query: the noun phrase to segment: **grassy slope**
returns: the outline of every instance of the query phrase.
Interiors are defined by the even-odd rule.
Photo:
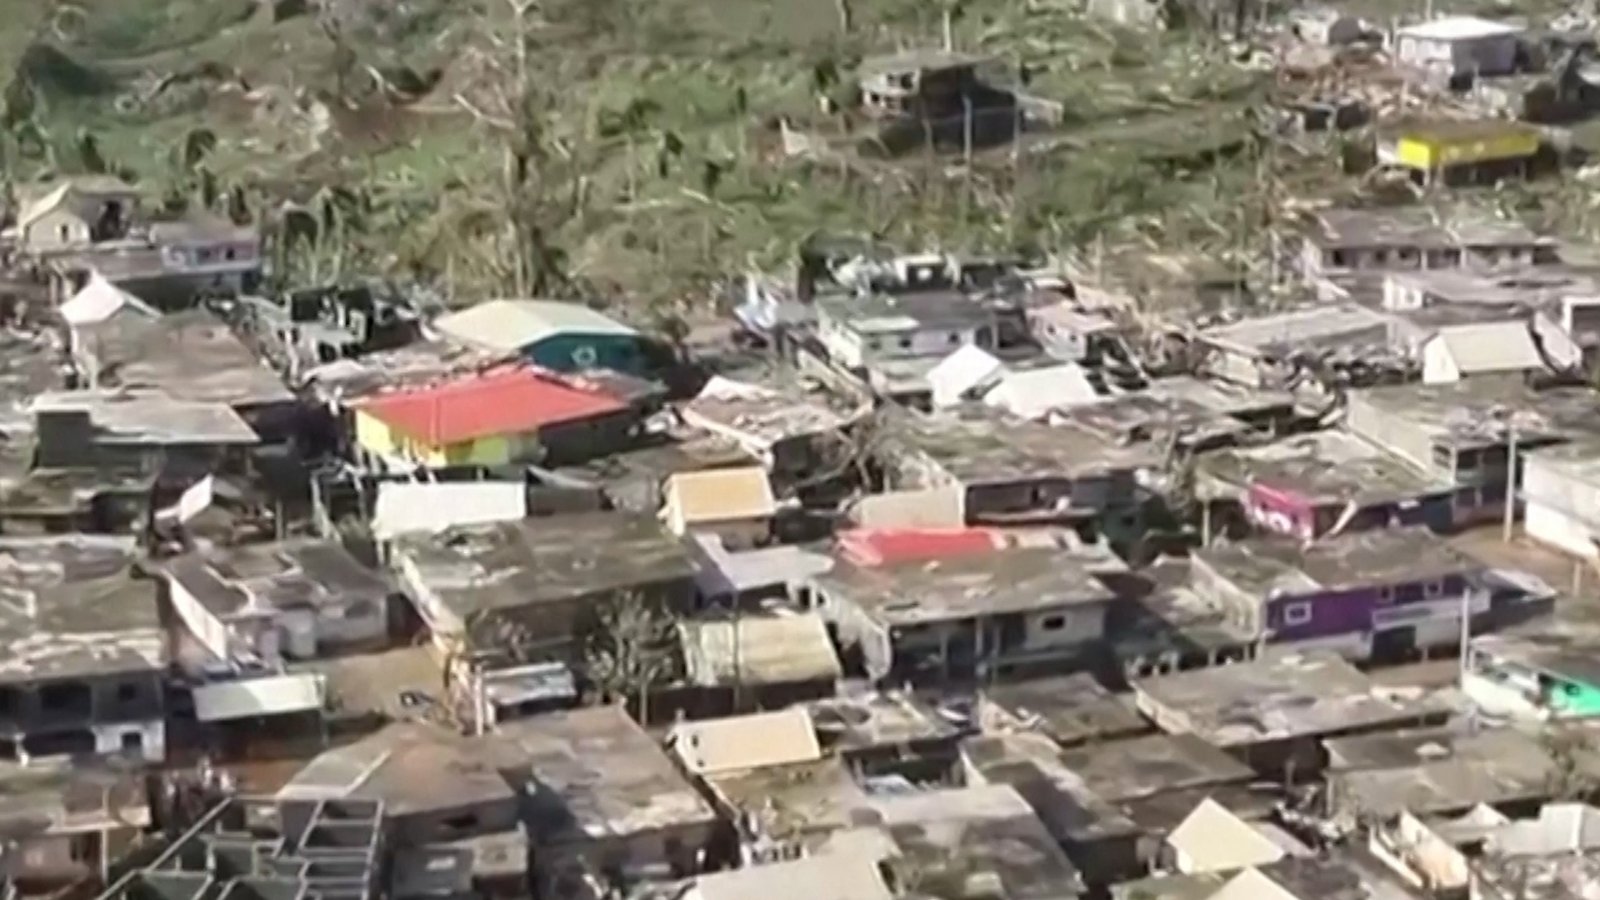
[[[981,159],[974,179],[947,177],[946,163],[921,160],[852,172],[773,159],[770,119],[785,113],[802,125],[819,125],[811,72],[821,62],[848,70],[864,54],[935,42],[940,27],[933,5],[915,0],[856,0],[854,29],[841,35],[833,0],[651,0],[546,0],[533,66],[552,88],[551,127],[573,148],[590,183],[585,213],[557,236],[575,270],[600,288],[647,301],[698,298],[717,273],[782,259],[797,238],[819,229],[869,229],[893,239],[963,249],[1080,242],[1105,230],[1183,244],[1223,241],[1257,168],[1248,159],[1229,160],[1186,171],[1157,166],[1142,156],[1238,133],[1256,79],[1181,38],[1110,33],[1044,1],[972,0],[958,26],[959,43],[1026,66],[1033,75],[1032,91],[1064,102],[1072,141],[1013,170],[1008,152]],[[83,72],[34,71],[63,169],[74,166],[74,135],[94,130],[108,155],[158,186],[173,176],[172,152],[189,129],[205,125],[223,138],[212,163],[227,183],[265,184],[269,194],[307,194],[323,181],[361,187],[370,195],[365,234],[356,235],[371,263],[434,275],[449,266],[463,295],[495,291],[439,248],[460,240],[458,209],[492,193],[499,157],[493,141],[459,107],[454,95],[481,98],[484,74],[471,48],[485,46],[473,7],[504,15],[499,0],[407,0],[382,24],[355,35],[364,62],[446,68],[440,89],[409,111],[331,109],[331,121],[319,126],[311,98],[333,87],[333,44],[306,16],[277,23],[241,15],[240,0],[88,0],[89,18],[62,48]],[[253,102],[204,82],[143,101],[159,78],[207,62],[228,66],[257,93]],[[641,99],[653,109],[632,139],[597,137],[594,122]],[[27,19],[0,18],[0,59],[15,59],[26,44]],[[729,167],[712,197],[702,194],[704,161]],[[660,170],[657,149],[669,131],[685,150]],[[0,0],[0,7],[38,7],[40,0]],[[85,90],[85,72],[103,87]]]

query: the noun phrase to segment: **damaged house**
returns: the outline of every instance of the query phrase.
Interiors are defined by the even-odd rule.
[[[899,294],[874,293],[864,297],[850,296],[818,300],[817,339],[832,363],[859,376],[874,392],[893,398],[919,402],[930,393],[927,373],[950,353],[967,344],[986,350],[998,347],[998,321],[994,311],[953,289]]]
[[[842,644],[861,652],[868,675],[875,681],[962,681],[1034,666],[1084,665],[1105,633],[1107,615],[1117,596],[1096,575],[1126,568],[1113,557],[1046,548],[1017,548],[929,561],[864,568],[843,564],[813,581],[814,604],[835,626]]]
[[[1304,540],[1316,540],[1336,529],[1344,533],[1402,525],[1423,525],[1440,532],[1452,527],[1454,484],[1353,434],[1338,430],[1297,436],[1259,447],[1224,450],[1200,456],[1196,465],[1197,492],[1205,507],[1201,510],[1206,543],[1213,531],[1212,504],[1221,501],[1236,505],[1245,522],[1262,530]]]
[[[1559,261],[1559,241],[1538,234],[1522,223],[1494,217],[1486,211],[1459,205],[1437,208],[1418,206],[1374,208],[1332,208],[1313,213],[1301,237],[1298,265],[1301,276],[1313,285],[1344,280],[1363,274],[1388,271],[1491,270],[1495,268],[1551,264]]]
[[[1136,534],[1142,519],[1143,495],[1135,477],[1140,470],[1161,465],[1161,449],[1145,444],[1121,445],[1074,425],[1051,426],[962,409],[931,416],[903,414],[886,423],[883,450],[889,488],[896,491],[954,492],[959,499],[960,520],[969,525],[1078,524],[1094,527],[1115,539]]]
[[[1516,598],[1508,597],[1492,607],[1489,593],[1480,589],[1481,564],[1459,555],[1448,543],[1423,528],[1412,527],[1338,534],[1308,544],[1276,537],[1251,539],[1202,549],[1195,554],[1191,575],[1196,591],[1229,612],[1231,618],[1262,641],[1330,649],[1357,660],[1404,658],[1416,650],[1458,643],[1463,609],[1471,611],[1474,627],[1487,628],[1498,618],[1512,619]]]
[[[7,648],[0,656],[0,756],[21,761],[60,756],[127,755],[141,761],[160,762],[165,758],[166,733],[164,675],[167,663],[167,639],[162,627],[153,585],[132,575],[136,548],[131,538],[73,535],[57,537],[0,539],[0,582],[5,597],[0,603],[0,638]]]
[[[446,663],[453,699],[467,719],[486,719],[493,710],[474,712],[483,701],[476,690],[484,672],[531,660],[583,666],[584,641],[604,617],[635,608],[659,630],[665,630],[664,611],[688,611],[694,605],[696,568],[684,545],[650,516],[603,511],[457,527],[438,533],[401,534],[394,542],[392,558],[404,590],[430,632],[435,646]]]
[[[1507,491],[1510,445],[1514,433],[1519,453],[1595,434],[1600,427],[1600,398],[1585,388],[1554,388],[1535,390],[1519,383],[1491,379],[1438,385],[1401,385],[1351,391],[1346,400],[1345,427],[1354,433],[1455,486],[1452,521],[1459,526],[1500,516]]]

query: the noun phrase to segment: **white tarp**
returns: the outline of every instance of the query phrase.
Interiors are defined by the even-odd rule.
[[[202,722],[223,721],[262,716],[273,716],[322,709],[324,704],[325,684],[323,676],[314,674],[287,674],[215,683],[196,688],[192,691],[197,719]]]
[[[132,308],[152,318],[158,317],[159,313],[137,298],[113,284],[97,272],[91,274],[85,286],[59,307],[59,313],[69,326],[83,326],[105,322],[124,308]]]
[[[214,477],[207,475],[185,490],[174,506],[157,511],[158,519],[175,520],[181,523],[189,521],[209,507],[214,499]]]
[[[527,516],[527,490],[521,482],[497,481],[472,482],[386,482],[379,485],[372,524],[373,536],[379,540],[388,540],[400,534],[411,532],[436,532],[453,526],[483,524],[521,519]]]
[[[946,407],[958,404],[972,392],[990,383],[1003,374],[1005,367],[1001,361],[983,349],[968,343],[946,357],[929,371],[926,377],[931,389],[933,404],[937,407]]]

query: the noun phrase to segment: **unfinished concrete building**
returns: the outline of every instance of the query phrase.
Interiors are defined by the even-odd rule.
[[[219,803],[147,865],[136,868],[114,883],[98,900],[364,900],[379,896],[413,897],[431,893],[382,884],[386,864],[382,828],[383,804],[363,801],[274,803],[263,799],[234,798]]]
[[[162,676],[166,665],[166,647],[153,586],[130,576],[135,550],[132,539],[77,535],[52,538],[0,538],[0,665],[0,756],[25,762],[42,757],[124,754],[155,763],[165,756],[165,725]]]

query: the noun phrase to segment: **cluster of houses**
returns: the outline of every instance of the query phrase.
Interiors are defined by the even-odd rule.
[[[1104,273],[816,239],[801,248],[796,276],[750,277],[724,340],[687,350],[585,303],[494,298],[436,313],[376,284],[261,296],[258,236],[228,222],[151,220],[133,189],[93,177],[40,187],[0,237],[9,267],[42,283],[41,302],[6,307],[0,363],[0,895],[165,900],[540,898],[895,900],[1392,900],[1592,897],[1600,881],[1600,625],[1585,611],[1600,560],[1600,278],[1554,239],[1455,197],[1407,207],[1324,206],[1279,229],[1276,292],[1295,304],[1205,320],[1160,318]],[[1433,187],[1520,169],[1543,143],[1527,126],[1462,119],[1401,128],[1379,154]],[[1446,18],[1392,34],[1395,59],[1457,83],[1528,67],[1517,28]],[[871,103],[903,111],[925,87],[969,84],[879,68]],[[1306,21],[1301,42],[1367,40],[1368,28]],[[1127,2],[1141,16],[1207,5]],[[1240,29],[1259,4],[1227,4]]]

